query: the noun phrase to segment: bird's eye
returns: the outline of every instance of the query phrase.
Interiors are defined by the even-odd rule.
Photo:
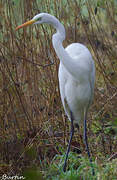
[[[42,19],[42,17],[40,17],[35,20],[37,21],[41,21]]]

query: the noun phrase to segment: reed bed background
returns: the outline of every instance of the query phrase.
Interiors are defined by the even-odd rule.
[[[91,52],[96,66],[96,78],[94,102],[90,109],[88,117],[88,131],[89,143],[93,159],[97,161],[101,166],[105,160],[112,161],[115,157],[117,146],[117,113],[116,109],[117,99],[117,50],[117,1],[97,0],[93,1],[71,0],[58,1],[52,0],[31,0],[27,2],[26,0],[1,0],[0,3],[0,138],[0,162],[1,160],[0,174],[8,173],[10,175],[22,172],[24,168],[29,167],[36,164],[42,172],[47,168],[56,154],[60,155],[65,151],[69,136],[69,123],[63,109],[60,98],[58,82],[58,71],[59,61],[53,48],[51,38],[55,30],[48,25],[35,25],[15,32],[15,27],[30,19],[35,15],[41,12],[47,12],[55,16],[64,24],[66,31],[66,39],[64,42],[64,47],[73,42],[79,42],[85,44]],[[80,137],[76,132],[72,145],[72,151],[82,152],[82,155],[87,156],[85,150],[81,137],[83,128],[81,126],[80,133]]]

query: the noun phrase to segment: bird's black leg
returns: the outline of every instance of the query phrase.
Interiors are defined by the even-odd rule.
[[[88,144],[87,135],[87,131],[86,118],[84,120],[84,140],[86,147],[86,149],[90,163],[92,170],[92,175],[95,175],[94,169],[92,163],[92,159],[91,158],[89,149]]]
[[[70,138],[68,146],[66,153],[66,157],[64,163],[63,170],[65,173],[66,169],[68,156],[70,149],[72,138],[74,134],[74,128],[73,119],[73,115],[71,111],[71,127]]]

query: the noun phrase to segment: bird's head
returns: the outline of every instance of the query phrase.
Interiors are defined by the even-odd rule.
[[[44,23],[53,24],[53,22],[55,18],[55,17],[47,13],[41,13],[39,14],[38,14],[32,18],[32,19],[17,27],[16,26],[16,31],[21,28],[28,26],[32,24],[40,24]]]

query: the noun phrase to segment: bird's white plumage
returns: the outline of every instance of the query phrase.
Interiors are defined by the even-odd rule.
[[[91,55],[88,49],[83,45],[79,43],[74,43],[70,45],[65,49],[69,55],[72,59],[76,64],[79,63],[81,67],[82,66],[85,67],[81,77],[77,76],[78,77],[75,77],[70,73],[68,71],[62,63],[63,62],[60,62],[59,71],[59,80],[60,92],[63,105],[66,113],[70,121],[70,110],[72,111],[74,118],[74,123],[79,123],[82,119],[82,123],[84,119],[84,111],[88,108],[92,101],[93,96],[94,86],[95,69],[93,60]],[[84,77],[84,81],[82,81],[82,77]],[[68,105],[67,105],[65,100],[67,100]],[[79,71],[79,69],[76,70]],[[80,60],[79,58],[80,56]]]
[[[28,23],[25,23],[17,28],[18,29],[29,24],[32,24],[34,21],[34,24],[39,24],[46,23],[50,24],[55,28],[57,32],[52,36],[52,40],[53,46],[60,61],[59,74],[58,72],[59,80],[60,92],[62,101],[65,111],[68,116],[68,117],[71,121],[71,111],[74,119],[74,123],[80,124],[79,123],[82,119],[83,121],[86,116],[86,115],[93,98],[94,85],[95,77],[95,69],[94,62],[92,58],[91,54],[87,48],[83,45],[79,43],[74,43],[70,45],[65,48],[63,47],[62,43],[65,38],[65,30],[64,26],[60,23],[58,19],[51,15],[47,13],[41,13],[37,15]]]
[[[60,92],[62,101],[64,108],[65,111],[70,121],[71,119],[71,113],[69,112],[72,112],[74,119],[74,123],[80,124],[79,123],[82,119],[83,121],[93,98],[94,85],[95,77],[95,69],[94,62],[92,58],[91,54],[87,48],[83,45],[79,43],[74,43],[68,46],[64,49],[62,43],[65,38],[65,31],[64,26],[60,23],[58,19],[51,15],[46,13],[42,13],[37,15],[32,19],[37,20],[36,24],[46,23],[50,24],[55,28],[57,32],[52,36],[52,43],[57,55],[60,60],[59,73],[58,72],[59,80]],[[42,19],[39,22],[38,19]]]

